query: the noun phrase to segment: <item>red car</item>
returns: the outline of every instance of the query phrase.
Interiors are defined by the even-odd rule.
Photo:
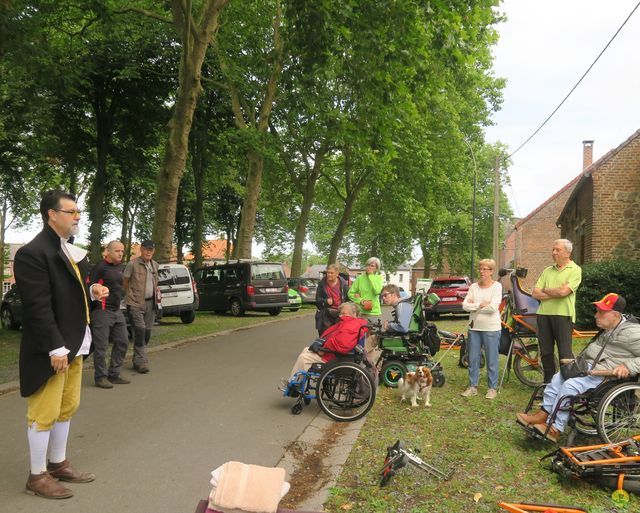
[[[428,317],[435,318],[440,314],[449,313],[466,313],[462,308],[463,301],[467,294],[471,283],[467,277],[452,276],[444,278],[436,278],[431,285],[428,293],[434,293],[440,298],[440,302],[433,306],[429,304],[425,305],[425,311]]]

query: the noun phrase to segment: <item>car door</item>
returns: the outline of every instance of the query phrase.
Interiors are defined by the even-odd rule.
[[[243,297],[241,289],[242,289],[242,269],[237,266],[228,266],[223,269],[222,277],[224,284],[224,291],[221,298],[227,308],[231,298],[236,298],[242,301]]]
[[[218,309],[221,302],[220,297],[222,294],[223,285],[220,280],[221,273],[221,269],[213,267],[198,270],[195,275],[198,288],[200,302],[199,306],[199,310],[211,310]]]

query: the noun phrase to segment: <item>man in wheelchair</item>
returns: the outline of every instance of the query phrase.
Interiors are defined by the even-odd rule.
[[[408,333],[413,313],[413,305],[410,299],[406,300],[401,300],[399,287],[393,284],[388,284],[383,288],[381,296],[385,305],[389,305],[393,307],[392,315],[393,319],[391,322],[387,321],[383,321],[383,331],[391,335],[396,334],[404,334]]]
[[[559,401],[565,396],[580,394],[596,387],[607,377],[614,377],[621,379],[637,376],[640,372],[640,324],[624,317],[623,313],[626,306],[626,300],[618,294],[609,293],[599,301],[593,303],[596,307],[595,320],[600,332],[588,345],[576,359],[585,362],[585,368],[575,377],[571,377],[567,370],[556,373],[549,384],[545,387],[540,411],[533,414],[517,413],[517,423],[528,429],[532,429],[554,442],[558,441],[569,419],[569,410],[562,408],[558,410],[552,425],[546,425],[553,420],[548,417],[556,408]],[[562,360],[563,368],[571,363]]]
[[[354,350],[359,341],[359,337],[364,335],[367,321],[357,317],[357,306],[353,303],[349,302],[341,304],[338,310],[339,321],[323,332],[321,339],[317,339],[311,346],[304,348],[298,356],[287,381],[283,379],[281,385],[287,389],[297,373],[303,371],[308,371],[313,363],[326,363],[336,358],[336,354],[346,354]]]

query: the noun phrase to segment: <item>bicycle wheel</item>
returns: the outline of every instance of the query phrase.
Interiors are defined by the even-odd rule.
[[[533,388],[543,383],[544,377],[543,370],[539,355],[539,348],[537,343],[533,343],[525,345],[523,343],[520,348],[514,350],[513,368],[516,376],[523,384]]]
[[[597,417],[597,429],[600,436],[605,443],[617,443],[628,439],[640,433],[640,383],[625,383],[611,389],[603,398],[598,408]]]
[[[355,363],[346,361],[334,361],[324,366],[319,378],[317,386],[317,401],[320,409],[332,419],[338,421],[353,421],[365,416],[374,404],[376,393],[376,388],[372,377],[363,367]]]

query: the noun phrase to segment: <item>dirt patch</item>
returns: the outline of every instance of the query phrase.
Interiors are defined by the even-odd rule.
[[[342,423],[334,423],[322,429],[322,436],[313,445],[302,442],[294,442],[286,450],[296,459],[295,469],[290,478],[291,489],[279,505],[283,508],[294,509],[305,501],[329,482],[332,477],[329,468],[323,461],[338,443],[345,431],[346,425]]]

